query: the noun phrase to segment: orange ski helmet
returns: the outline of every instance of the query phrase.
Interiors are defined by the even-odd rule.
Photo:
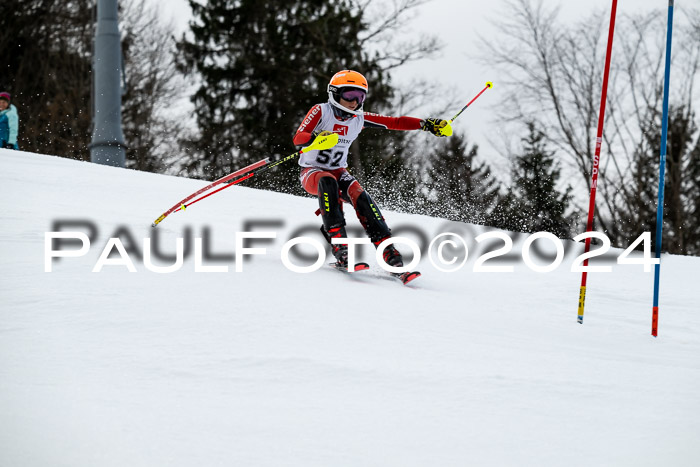
[[[335,74],[331,79],[328,85],[329,102],[335,108],[334,111],[338,110],[341,117],[348,118],[354,115],[362,115],[364,99],[368,91],[368,86],[366,78],[360,73],[352,70],[342,70]],[[358,106],[355,110],[351,110],[345,107],[340,104],[340,98],[343,93],[353,90],[358,90],[362,92],[361,96],[358,100]]]

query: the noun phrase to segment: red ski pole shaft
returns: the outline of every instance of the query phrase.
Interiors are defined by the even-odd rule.
[[[489,81],[490,82],[487,82],[484,88],[470,101],[451,119],[450,120],[450,124],[480,96],[488,89],[492,87],[493,83]]]
[[[188,204],[183,204],[181,209],[191,206],[196,203],[220,191],[242,182],[247,179],[252,177],[256,173],[247,173],[240,178],[228,183],[228,184],[191,202]]]
[[[295,153],[272,163],[270,163],[244,174],[241,178],[228,182],[226,186],[222,187],[195,200],[188,204],[183,204],[183,209],[192,205],[220,191],[242,182],[285,162],[295,158],[304,152],[309,150],[305,148]]]
[[[233,173],[221,178],[190,195],[175,205],[153,222],[152,227],[156,227],[160,222],[173,212],[177,210],[183,210],[188,206],[186,203],[190,200],[219,184],[224,183],[228,183],[228,185],[220,188],[197,199],[189,204],[189,206],[216,193],[224,189],[237,184],[287,161],[295,158],[301,154],[313,150],[321,150],[328,149],[336,145],[338,141],[338,134],[335,133],[319,136],[308,146],[298,151],[275,162],[270,163],[268,158],[250,165]],[[233,180],[236,176],[240,176],[240,178]]]
[[[156,227],[163,220],[172,213],[180,209],[190,200],[212,188],[220,184],[228,181],[244,174],[269,163],[269,159],[266,158],[243,168],[237,171],[225,176],[198,190],[174,205],[153,222],[152,227]]]

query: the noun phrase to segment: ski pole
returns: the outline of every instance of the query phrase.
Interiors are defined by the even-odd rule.
[[[185,203],[199,195],[220,184],[225,183],[256,168],[263,166],[270,161],[266,158],[225,176],[220,178],[208,185],[193,193],[174,205],[153,222],[152,227],[155,227],[170,214],[177,210],[182,209]]]
[[[485,87],[471,100],[453,117],[450,119],[444,127],[440,128],[441,135],[446,136],[452,136],[452,129],[451,125],[454,120],[465,110],[482,94],[488,89],[492,87],[494,83],[490,82],[486,82]]]
[[[252,170],[245,173],[239,178],[232,181],[227,182],[227,185],[221,187],[216,190],[201,197],[187,204],[182,203],[181,209],[183,210],[192,205],[222,190],[242,182],[256,175],[264,172],[282,163],[297,157],[302,152],[300,151],[270,164],[260,167],[260,170]]]
[[[272,163],[267,158],[245,167],[231,174],[225,176],[206,186],[185,198],[177,203],[153,222],[152,227],[156,227],[161,222],[169,215],[174,212],[180,210],[185,210],[187,207],[224,189],[242,182],[250,178],[273,168],[285,162],[293,159],[306,152],[313,150],[323,150],[331,148],[337,144],[339,135],[335,133],[331,133],[327,135],[319,136],[309,145],[292,154]],[[225,182],[226,185],[191,202],[189,201],[212,188]]]
[[[188,204],[183,204],[181,209],[188,207],[195,203],[224,189],[242,182],[254,176],[267,171],[285,162],[293,159],[305,152],[312,150],[322,150],[331,148],[337,144],[338,139],[338,135],[334,133],[330,133],[329,135],[319,136],[315,139],[313,143],[297,152],[272,163],[269,163],[261,167],[255,168],[242,175],[241,177],[235,180],[227,182],[228,184],[218,189],[211,193],[205,195]]]
[[[465,110],[482,94],[488,89],[492,87],[493,83],[489,81],[487,81],[483,89],[470,101],[453,117],[449,121],[450,124]]]

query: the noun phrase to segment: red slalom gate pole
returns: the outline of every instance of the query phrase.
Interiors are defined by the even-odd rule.
[[[601,150],[608,82],[614,33],[616,13],[617,0],[613,0],[612,5],[609,29],[603,81],[595,150],[592,166],[592,177],[589,204],[589,209],[586,232],[592,231],[593,229],[595,206],[595,199],[600,162],[600,154]],[[587,273],[584,269],[582,273],[582,277],[579,296],[577,323],[583,324],[587,277]],[[585,253],[590,252],[591,236],[585,239]],[[588,266],[588,259],[586,258],[583,263],[584,268]]]

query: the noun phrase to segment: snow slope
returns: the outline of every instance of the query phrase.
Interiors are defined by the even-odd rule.
[[[700,258],[662,257],[660,338],[649,336],[653,277],[639,266],[613,265],[613,273],[590,273],[584,325],[575,324],[580,274],[568,271],[580,244],[553,273],[535,273],[517,260],[513,273],[474,273],[475,250],[459,273],[440,272],[425,258],[418,268],[425,274],[408,288],[383,274],[372,258],[373,270],[346,276],[325,266],[312,274],[291,273],[280,261],[281,245],[299,228],[317,229],[316,201],[235,186],[165,220],[158,228],[162,249],[174,252],[177,237],[210,235],[213,254],[234,254],[236,232],[247,230],[246,221],[281,222],[279,228],[254,227],[255,231],[276,231],[277,238],[235,273],[235,261],[205,262],[205,266],[228,266],[229,272],[195,272],[194,256],[189,254],[180,270],[166,274],[152,272],[134,255],[135,273],[123,266],[106,264],[100,273],[91,272],[110,236],[121,228],[120,238],[142,251],[142,240],[154,234],[149,224],[169,206],[206,183],[0,149],[0,192],[4,202],[0,239],[0,466],[306,466],[592,466],[700,466],[700,287]],[[53,260],[51,273],[44,272],[44,238],[56,221],[88,220],[99,230],[86,256]],[[484,229],[421,216],[384,212],[391,226],[416,227],[430,236],[461,229],[473,237]],[[519,255],[522,237],[512,251]],[[359,224],[348,214],[351,227]]]

